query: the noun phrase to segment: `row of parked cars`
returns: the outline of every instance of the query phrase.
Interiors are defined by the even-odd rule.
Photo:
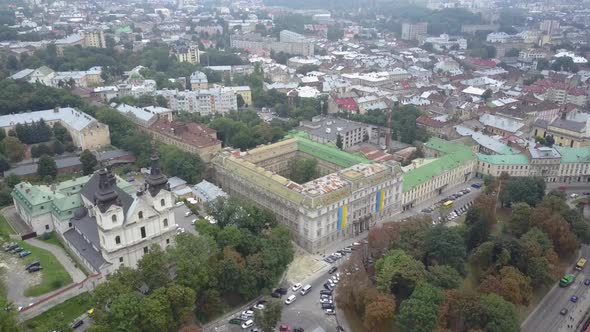
[[[24,249],[24,248],[20,246],[16,243],[9,243],[4,246],[4,251],[13,254],[18,254],[19,257],[22,258],[26,257],[32,254],[32,252]],[[42,268],[40,264],[40,262],[36,261],[32,263],[27,265],[26,270],[30,273],[36,272],[41,270]]]
[[[324,258],[323,260],[328,263],[333,263],[350,253],[357,247],[361,245],[361,243],[359,242],[354,242],[353,244],[335,252]]]

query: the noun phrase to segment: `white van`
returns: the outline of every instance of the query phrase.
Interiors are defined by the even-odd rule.
[[[289,305],[294,302],[295,302],[296,298],[296,296],[295,295],[291,295],[285,300],[285,304]]]
[[[254,321],[250,319],[248,320],[241,325],[241,326],[243,329],[247,329],[253,326],[254,322]]]
[[[306,284],[308,285],[304,286],[300,292],[300,293],[303,297],[305,295],[311,290],[312,286],[310,284]]]

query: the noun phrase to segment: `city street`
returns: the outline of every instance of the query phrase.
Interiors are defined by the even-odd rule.
[[[584,280],[590,277],[589,267],[587,265],[583,271],[575,271],[573,266],[565,273],[571,273],[576,275],[575,282],[570,286],[563,288],[559,287],[557,283],[545,296],[534,311],[531,313],[521,326],[522,332],[551,331],[576,331],[576,328],[583,318],[587,310],[590,309],[590,286],[584,285]],[[581,257],[590,258],[590,247],[587,245],[583,245],[581,251]],[[576,303],[572,302],[570,298],[575,295],[579,298]],[[561,316],[560,311],[564,308],[568,310],[567,314]]]
[[[346,331],[351,331],[344,316],[337,307],[337,316],[326,315],[321,308],[319,301],[319,293],[329,276],[328,271],[331,266],[340,267],[349,256],[348,255],[333,263],[329,264],[313,275],[305,280],[300,281],[303,285],[310,284],[313,288],[307,295],[303,296],[296,292],[297,299],[292,305],[285,305],[280,323],[289,325],[293,327],[302,327],[306,331],[313,331],[321,327],[319,331],[335,331],[337,325],[341,325]],[[412,209],[391,217],[391,221],[401,221],[421,213],[422,209],[433,206],[437,202],[446,197],[468,187],[471,188],[471,192],[456,199],[452,208],[443,210],[449,214],[453,209],[457,209],[473,201],[481,194],[482,190],[469,187],[474,183],[481,183],[482,179],[474,179],[470,181],[448,189],[441,195],[424,202]],[[237,332],[244,331],[239,325],[228,324],[229,319],[238,317],[243,308],[230,315],[225,317],[220,321],[210,325],[206,331],[222,332],[227,331]],[[366,238],[368,232],[364,232],[356,237],[333,244],[325,248],[325,254],[329,255],[350,245],[354,242],[358,242]],[[291,284],[281,285],[289,288],[289,292],[280,299],[284,301],[290,295],[294,293],[290,290]],[[435,211],[430,214],[433,218],[438,218],[440,211]],[[454,222],[448,222],[450,227]],[[375,227],[380,227],[380,223]]]

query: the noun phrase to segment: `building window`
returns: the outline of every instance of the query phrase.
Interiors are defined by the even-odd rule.
[[[147,246],[143,248],[144,255],[145,254],[149,253],[148,252],[148,247]]]
[[[165,218],[163,221],[163,223],[164,227],[168,227],[168,220]]]
[[[123,263],[123,257],[120,257],[119,260],[120,263]]]
[[[116,244],[119,245],[121,243],[120,236],[116,236],[115,239]]]
[[[162,207],[165,206],[165,200],[163,199],[162,198],[160,202]]]
[[[117,216],[116,215],[112,215],[112,217],[111,218],[113,223],[116,223],[117,221]]]
[[[146,232],[145,227],[141,227],[140,232],[141,230],[141,237],[144,238],[146,237]]]
[[[48,230],[49,230],[49,225],[45,225],[45,229]]]
[[[170,243],[170,239],[166,239],[166,244],[169,244]]]
[[[70,227],[72,227],[72,223],[70,221],[68,224],[68,227],[72,228]]]
[[[142,219],[143,217],[143,212],[141,211],[139,211],[138,216],[139,219]]]

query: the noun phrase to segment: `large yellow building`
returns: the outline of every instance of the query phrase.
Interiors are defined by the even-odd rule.
[[[96,29],[98,30],[90,30],[80,31],[80,35],[82,38],[82,43],[83,47],[106,48],[106,42],[105,38],[104,31]]]
[[[193,64],[200,64],[200,57],[199,50],[197,45],[180,45],[175,47],[174,52],[176,57],[179,62],[187,62]]]
[[[232,90],[236,95],[240,95],[243,99],[246,106],[252,105],[252,98],[251,91],[249,86],[235,86],[231,87],[225,87],[228,89]]]

